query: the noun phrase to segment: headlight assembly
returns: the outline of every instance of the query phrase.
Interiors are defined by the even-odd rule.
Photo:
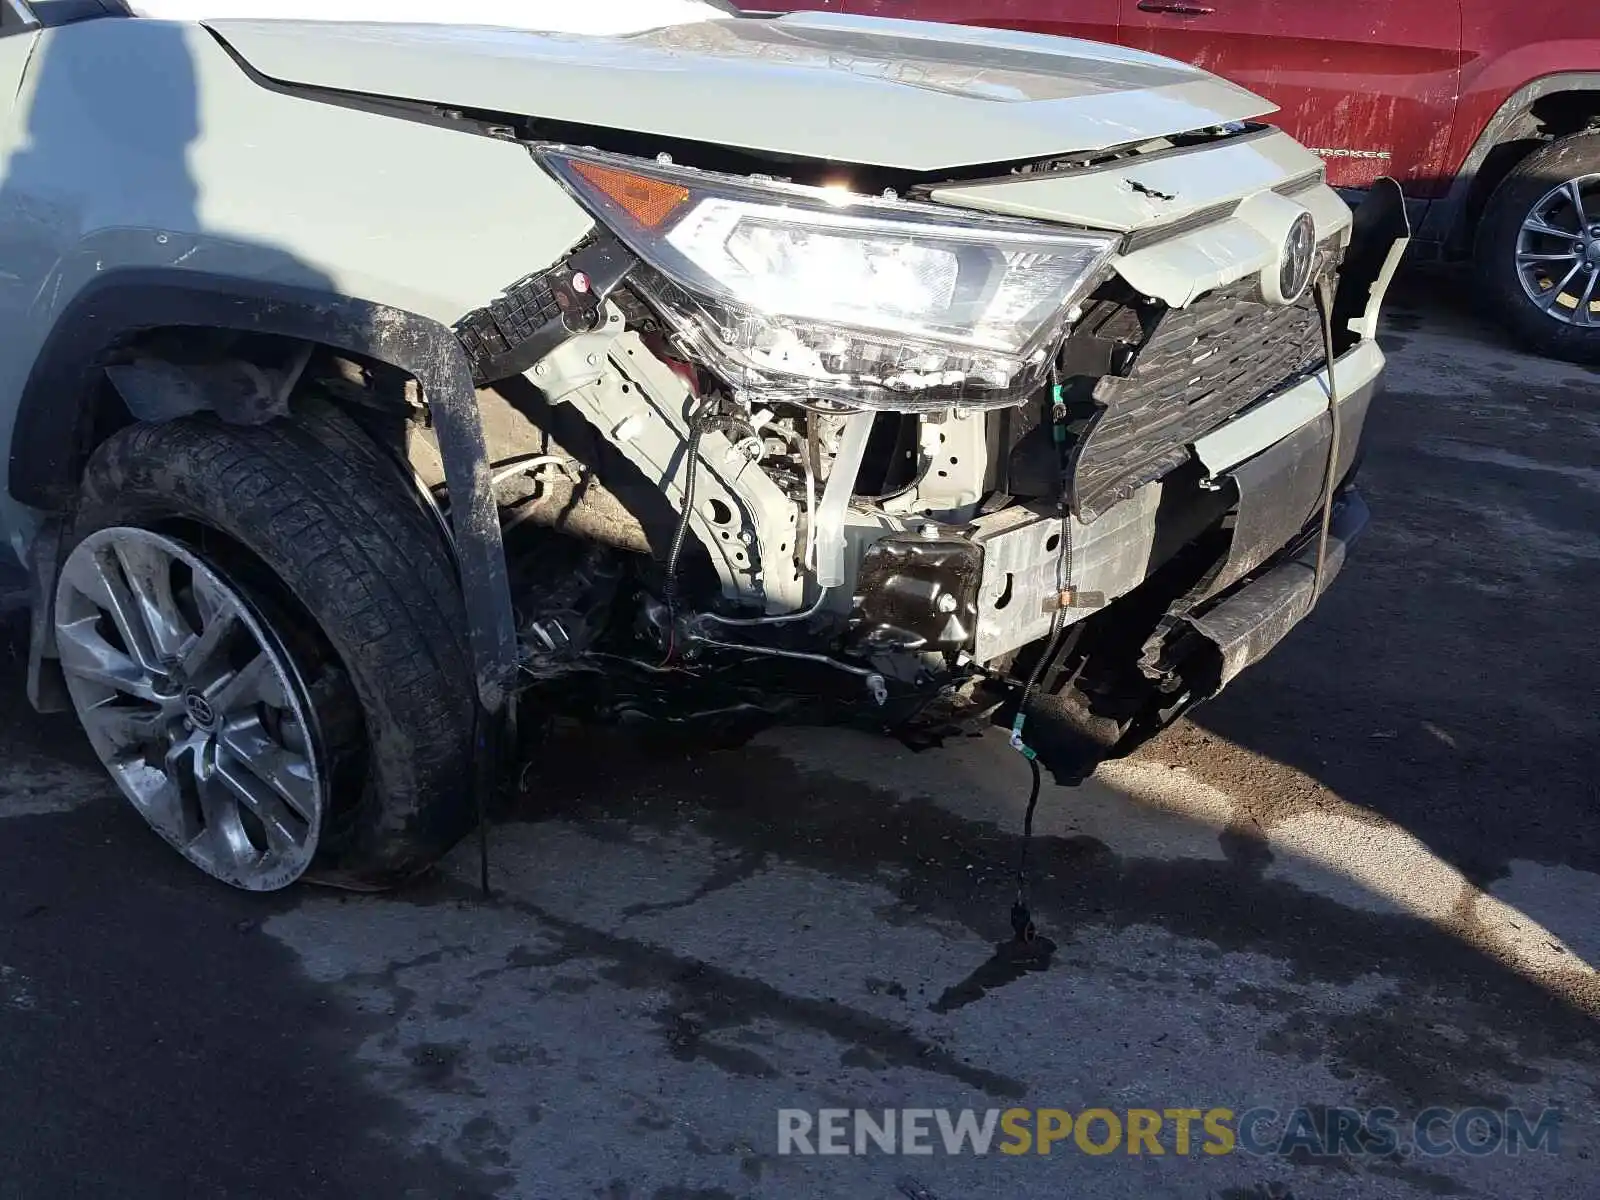
[[[567,147],[537,149],[539,160],[647,265],[631,281],[704,361],[738,391],[867,407],[909,408],[956,404],[995,406],[1015,403],[1038,385],[1073,304],[1100,280],[1117,239],[839,191],[728,176]]]

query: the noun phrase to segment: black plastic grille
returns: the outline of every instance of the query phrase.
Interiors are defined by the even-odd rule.
[[[1324,359],[1319,321],[1310,291],[1296,306],[1271,306],[1260,300],[1252,281],[1211,292],[1184,309],[1168,309],[1157,319],[1125,375],[1103,377],[1094,383],[1091,398],[1095,410],[1082,429],[1074,449],[1069,496],[1074,513],[1089,519],[1188,460],[1190,443],[1268,394],[1320,367]]]

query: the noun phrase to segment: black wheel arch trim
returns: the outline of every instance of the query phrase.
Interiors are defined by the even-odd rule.
[[[443,462],[451,504],[452,522],[480,700],[491,714],[506,709],[518,663],[515,625],[497,511],[485,465],[487,452],[471,368],[456,333],[437,321],[397,308],[309,288],[177,270],[131,269],[107,273],[86,286],[61,314],[32,368],[19,402],[8,469],[8,491],[21,504],[59,514],[72,508],[89,447],[92,396],[104,367],[100,356],[117,338],[143,330],[185,326],[234,330],[311,341],[385,362],[416,378],[428,403]]]
[[[1536,102],[1550,95],[1571,91],[1600,91],[1600,72],[1556,72],[1528,82],[1511,94],[1488,121],[1457,172],[1447,195],[1431,204],[1418,233],[1420,239],[1448,245],[1465,245],[1469,250],[1474,237],[1464,226],[1470,198],[1479,173],[1493,150],[1502,143],[1515,122],[1525,115]]]

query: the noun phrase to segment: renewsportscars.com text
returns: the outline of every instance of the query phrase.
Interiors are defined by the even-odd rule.
[[[1242,1110],[1211,1108],[966,1109],[785,1109],[778,1112],[778,1153],[786,1155],[987,1155],[1044,1155],[1059,1153],[1150,1155],[1226,1155],[1287,1156],[1297,1152],[1318,1155],[1422,1156],[1559,1153],[1561,1114],[1558,1109],[1539,1110],[1432,1107],[1405,1118],[1396,1109],[1300,1108],[1282,1111],[1264,1106]]]

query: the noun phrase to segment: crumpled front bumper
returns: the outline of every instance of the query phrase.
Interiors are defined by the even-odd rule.
[[[1210,603],[1285,551],[1320,512],[1331,437],[1328,372],[1324,370],[1290,386],[1197,441],[1191,449],[1208,474],[1210,494],[1226,497],[1233,515],[1231,545],[1200,602]],[[1049,634],[1053,599],[1060,594],[1062,518],[1045,506],[1020,506],[976,519],[973,525],[985,553],[976,603],[975,659],[987,663]],[[1160,480],[1145,487],[1088,523],[1069,516],[1067,579],[1071,580],[1074,602],[1065,610],[1068,622],[1086,619],[1143,584],[1170,553],[1171,535],[1163,529],[1172,502]],[[1375,342],[1363,340],[1333,364],[1339,393],[1340,447],[1334,478],[1343,482],[1352,472],[1370,404],[1379,385],[1385,357]]]
[[[1214,645],[1222,658],[1214,692],[1261,659],[1307,616],[1345,563],[1347,551],[1367,527],[1371,512],[1354,484],[1346,486],[1335,498],[1320,591],[1316,582],[1317,537],[1313,534],[1280,558],[1185,619],[1185,624]]]
[[[1338,354],[1331,367],[1286,387],[1194,441],[1189,447],[1213,494],[1229,497],[1232,514],[1230,545],[1202,595],[1185,597],[1186,611],[1175,613],[1170,635],[1199,634],[1222,654],[1221,676],[1205,693],[1211,694],[1270,650],[1316,603],[1304,558],[1309,532],[1319,529],[1333,433],[1331,394],[1337,386],[1340,435],[1332,472],[1338,490],[1323,581],[1324,589],[1342,565],[1346,549],[1367,523],[1367,507],[1351,485],[1366,417],[1386,363],[1375,336],[1382,302],[1409,240],[1403,197],[1393,180],[1381,180],[1358,211],[1333,304],[1332,327]],[[985,547],[984,572],[977,607],[976,659],[988,661],[1046,635],[1062,575],[1055,551],[1064,525],[1050,513],[1022,508],[977,520],[976,539]],[[1068,620],[1081,620],[1142,584],[1160,562],[1158,528],[1168,499],[1161,481],[1146,486],[1090,523],[1072,522],[1065,576],[1072,584],[1072,598],[1091,607],[1067,609]],[[1146,665],[1164,658],[1161,641],[1146,646]]]

